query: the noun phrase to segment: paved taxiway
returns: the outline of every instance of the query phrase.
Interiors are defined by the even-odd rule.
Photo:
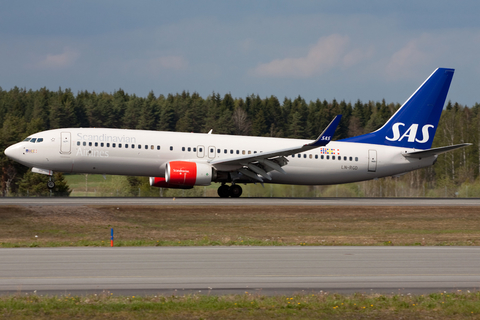
[[[62,294],[96,292],[107,290],[115,294],[143,294],[199,292],[204,293],[228,293],[261,292],[266,294],[298,292],[304,290],[310,292],[326,291],[347,292],[384,292],[421,293],[460,290],[474,290],[480,287],[480,248],[472,247],[134,247],[116,248],[17,248],[0,250],[0,293],[29,292]]]
[[[333,205],[352,206],[456,206],[480,206],[480,199],[476,198],[448,199],[428,198],[245,198],[229,198],[225,199],[221,198],[102,198],[96,197],[82,198],[70,197],[68,198],[0,198],[0,205],[17,205],[36,206],[59,205],[168,205],[194,205],[213,206],[217,205],[221,206],[230,205],[241,206],[262,205],[275,206],[279,205],[286,206],[298,206],[302,205],[317,206]]]

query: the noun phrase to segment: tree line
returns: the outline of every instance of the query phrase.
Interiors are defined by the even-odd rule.
[[[156,96],[152,91],[145,97],[129,94],[120,89],[112,93],[80,91],[76,95],[69,89],[49,90],[45,88],[34,91],[16,87],[8,91],[0,88],[0,119],[2,126],[0,141],[2,150],[36,132],[51,129],[70,127],[100,127],[189,132],[207,132],[213,128],[213,133],[225,134],[315,139],[337,113],[343,115],[334,138],[336,140],[371,132],[382,126],[401,105],[397,103],[388,103],[384,100],[363,102],[329,101],[324,100],[308,101],[299,96],[294,99],[286,98],[281,101],[275,96],[262,98],[258,95],[251,95],[244,98],[234,98],[230,93],[223,95],[213,92],[205,98],[196,93],[186,92]],[[467,181],[472,182],[478,178],[480,165],[480,103],[470,107],[448,102],[442,114],[434,141],[433,147],[468,142],[472,142],[473,146],[439,156],[435,166],[409,174],[404,179],[413,187],[434,188],[444,186],[458,186]],[[1,189],[3,195],[9,194],[13,195],[23,192],[22,186],[30,182],[25,179],[33,179],[27,173],[27,168],[8,159],[2,152],[0,158],[2,168]]]

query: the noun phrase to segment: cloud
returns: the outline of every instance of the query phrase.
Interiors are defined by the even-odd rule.
[[[48,54],[41,60],[35,64],[35,68],[40,69],[51,69],[55,70],[62,69],[72,66],[75,62],[80,56],[79,52],[68,47],[65,47],[62,54]]]
[[[420,67],[429,64],[429,56],[431,60],[435,54],[426,52],[421,46],[429,42],[425,36],[410,41],[403,47],[392,55],[389,60],[386,67],[386,74],[388,78],[418,78],[417,72]]]
[[[277,59],[265,64],[261,64],[254,69],[252,74],[265,77],[292,77],[305,78],[324,73],[328,70],[343,64],[343,58],[345,55],[347,45],[349,41],[348,37],[335,34],[327,37],[320,38],[318,42],[310,49],[305,57],[293,58]]]

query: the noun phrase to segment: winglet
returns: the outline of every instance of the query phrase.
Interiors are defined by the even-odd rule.
[[[331,140],[334,134],[341,119],[342,115],[337,115],[325,129],[314,142],[310,143],[304,146],[309,146],[318,147],[327,145]]]

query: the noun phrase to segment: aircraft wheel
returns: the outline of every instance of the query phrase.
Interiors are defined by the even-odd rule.
[[[230,188],[230,196],[233,198],[237,198],[241,196],[243,190],[242,190],[241,186],[237,185],[232,185]]]
[[[47,186],[49,189],[53,189],[55,186],[55,182],[53,181],[49,181],[47,182]]]
[[[218,188],[217,192],[218,194],[221,198],[226,198],[230,196],[230,187],[227,185],[222,185]]]

